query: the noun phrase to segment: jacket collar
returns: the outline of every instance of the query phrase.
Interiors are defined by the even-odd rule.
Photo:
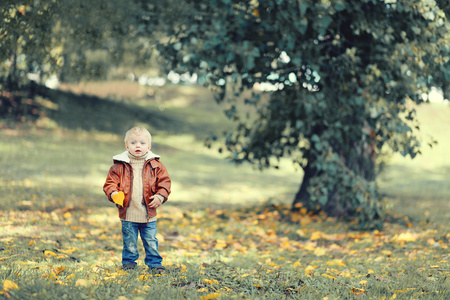
[[[128,151],[125,151],[117,155],[113,156],[113,161],[119,161],[123,162],[130,163],[130,159],[128,155]],[[149,151],[146,156],[145,159],[147,161],[154,158],[160,158],[160,156],[155,154],[151,151]]]

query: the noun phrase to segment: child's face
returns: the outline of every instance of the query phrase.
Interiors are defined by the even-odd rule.
[[[133,156],[138,157],[143,157],[148,153],[151,148],[151,146],[149,142],[148,137],[144,136],[136,135],[132,135],[129,139],[126,144],[127,149]]]

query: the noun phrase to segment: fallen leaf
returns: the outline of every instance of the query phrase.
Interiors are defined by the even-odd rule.
[[[45,250],[44,253],[45,256],[48,257],[52,256],[56,257],[57,255],[55,252],[47,250]]]
[[[6,293],[7,292],[11,290],[18,290],[19,288],[17,284],[12,281],[8,280],[5,280],[3,283],[3,289]]]
[[[60,275],[65,269],[65,267],[63,266],[59,266],[61,267],[56,267],[54,270],[54,272],[57,274],[55,275]]]
[[[417,240],[417,238],[418,238],[416,234],[412,234],[408,232],[406,233],[402,233],[399,235],[394,236],[394,238],[393,239],[397,241],[409,242],[413,242]]]
[[[89,282],[87,280],[83,279],[78,279],[75,284],[76,287],[87,287],[89,286]]]
[[[335,280],[336,278],[325,273],[321,275],[321,276],[331,279]]]
[[[364,289],[354,288],[349,292],[351,292],[357,295],[360,295],[365,293],[365,290]]]
[[[201,296],[201,300],[205,300],[216,299],[220,297],[220,294],[218,293],[212,293],[214,294],[209,294],[205,296]]]

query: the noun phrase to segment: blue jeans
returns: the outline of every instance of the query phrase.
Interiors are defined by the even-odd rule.
[[[136,261],[139,257],[139,253],[137,247],[138,234],[140,233],[141,239],[143,243],[146,255],[145,260],[145,264],[149,267],[154,267],[161,266],[162,258],[159,253],[158,248],[158,241],[156,237],[157,228],[156,226],[156,222],[144,223],[137,223],[125,221],[122,221],[123,246],[122,261],[123,266],[128,263],[132,263],[136,265]]]

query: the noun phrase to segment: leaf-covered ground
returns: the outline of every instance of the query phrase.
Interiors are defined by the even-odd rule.
[[[218,298],[277,299],[290,298],[323,299],[349,298],[364,295],[371,299],[448,299],[450,294],[448,278],[450,273],[449,238],[448,225],[430,226],[424,222],[415,224],[404,218],[387,224],[383,231],[366,232],[350,231],[348,226],[324,215],[311,215],[303,211],[293,213],[285,206],[273,206],[226,210],[201,210],[186,212],[174,207],[167,206],[160,212],[159,237],[166,272],[161,275],[150,274],[140,258],[137,270],[125,273],[121,267],[121,232],[115,209],[84,210],[68,207],[47,212],[19,211],[1,212],[0,267],[0,279],[3,283],[2,297],[16,299],[147,299],[211,299]]]
[[[296,299],[450,299],[450,256],[449,187],[448,130],[443,129],[448,122],[448,108],[434,107],[425,110],[423,128],[441,137],[441,147],[410,164],[395,157],[379,183],[390,212],[382,231],[355,231],[356,226],[322,215],[312,215],[301,209],[296,213],[290,212],[289,205],[302,176],[283,160],[281,171],[268,170],[262,173],[248,166],[234,167],[216,152],[203,147],[203,138],[228,126],[218,114],[218,109],[206,104],[209,96],[186,88],[183,94],[163,95],[172,101],[154,103],[144,100],[131,110],[124,101],[114,103],[91,99],[96,105],[80,106],[77,99],[66,99],[50,104],[44,99],[39,100],[50,110],[35,126],[24,126],[12,129],[0,120],[0,286],[0,299]],[[149,273],[140,257],[136,271],[126,272],[121,269],[122,239],[117,211],[102,193],[102,186],[113,155],[123,151],[123,129],[148,119],[154,139],[152,150],[161,155],[173,180],[173,192],[168,202],[159,210],[158,235],[166,272],[161,275]],[[101,112],[103,118],[95,119],[94,108]],[[111,115],[118,123],[106,124]],[[139,120],[132,119],[137,110],[141,114]]]

